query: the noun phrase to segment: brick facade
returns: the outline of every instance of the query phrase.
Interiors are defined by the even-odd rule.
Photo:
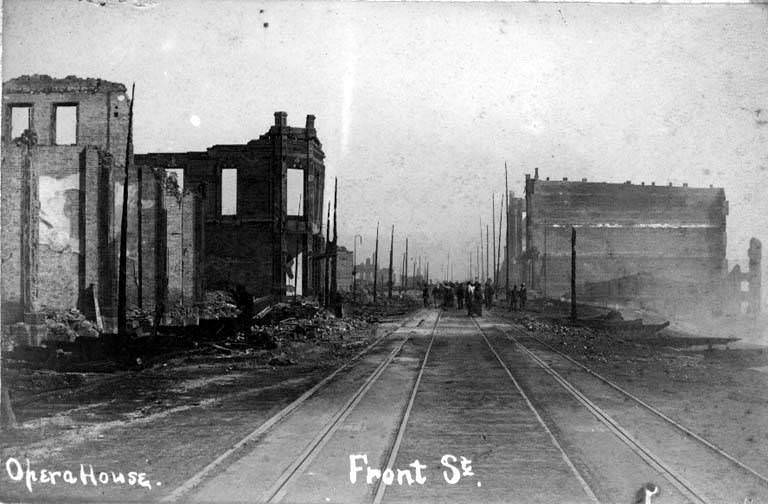
[[[314,127],[314,116],[308,116],[304,128],[288,127],[286,113],[276,112],[274,125],[257,139],[241,145],[215,145],[203,152],[135,155],[136,166],[183,170],[184,188],[195,188],[203,194],[204,233],[205,239],[204,255],[191,260],[203,264],[205,286],[210,289],[226,289],[241,284],[253,295],[286,295],[286,274],[290,269],[297,249],[307,260],[302,261],[302,293],[309,296],[318,293],[320,280],[318,254],[323,252],[318,246],[321,239],[324,180],[324,155]],[[303,216],[288,215],[288,204],[295,205],[287,200],[287,169],[303,170]],[[222,195],[222,170],[236,169],[236,195]],[[222,213],[222,197],[236,199],[236,214],[227,216]]]
[[[10,80],[3,84],[2,167],[2,235],[3,243],[2,266],[2,307],[5,324],[21,320],[25,312],[32,312],[45,306],[64,309],[77,306],[85,288],[94,283],[104,313],[109,316],[114,309],[115,241],[116,232],[113,208],[115,174],[124,169],[129,99],[122,84],[93,79],[70,77],[59,79],[35,75]],[[56,106],[76,107],[75,142],[56,146]],[[37,141],[25,144],[12,137],[13,107],[29,108],[28,123],[23,128],[34,132]]]

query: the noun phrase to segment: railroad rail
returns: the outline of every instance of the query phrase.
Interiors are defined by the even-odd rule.
[[[209,475],[221,466],[238,451],[267,432],[271,428],[292,413],[316,393],[331,382],[335,377],[358,361],[365,355],[382,343],[388,336],[396,332],[407,324],[420,318],[425,312],[420,309],[417,313],[407,318],[393,329],[386,331],[346,362],[324,378],[262,424],[228,449],[163,498],[160,502],[175,502],[199,485]],[[396,348],[400,350],[411,335],[406,335]],[[390,362],[396,352],[392,351],[386,363]],[[374,374],[384,370],[377,368]],[[421,318],[419,324],[425,320]]]
[[[657,470],[682,493],[694,502],[701,503],[715,502],[663,460],[631,435],[628,431],[577,387],[521,341],[522,338],[532,339],[546,349],[569,362],[662,420],[665,424],[686,436],[728,462],[764,486],[768,485],[768,477],[716,446],[712,443],[613,382],[532,334],[527,333],[505,320],[504,324],[510,331],[504,331],[506,335],[522,353],[548,374],[624,443],[653,468]],[[483,337],[487,340],[485,332],[478,324],[478,328],[483,332]]]

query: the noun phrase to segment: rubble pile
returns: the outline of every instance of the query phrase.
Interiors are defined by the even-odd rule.
[[[623,345],[625,341],[603,331],[582,327],[575,327],[564,322],[553,319],[549,320],[538,319],[529,317],[523,317],[517,321],[529,331],[561,351],[570,355],[580,355],[587,359],[596,360],[607,362],[608,356],[614,353],[617,347]]]
[[[216,319],[235,318],[241,314],[241,310],[236,303],[233,295],[226,291],[206,291],[204,302],[200,304],[199,311],[200,318],[218,320]]]
[[[45,307],[42,311],[44,315],[45,324],[47,328],[47,340],[73,342],[77,337],[92,338],[99,338],[99,332],[94,323],[87,320],[83,314],[76,309],[64,310],[56,310]]]
[[[314,302],[301,300],[292,302],[283,302],[272,304],[261,310],[250,320],[250,324],[233,333],[215,341],[209,341],[208,345],[218,351],[228,353],[239,352],[250,353],[254,351],[279,351],[270,361],[271,365],[288,365],[296,363],[286,357],[283,349],[292,344],[305,342],[316,343],[337,342],[360,330],[368,330],[369,322],[361,317],[337,317],[332,313]]]

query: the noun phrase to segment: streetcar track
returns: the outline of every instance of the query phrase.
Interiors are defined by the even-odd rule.
[[[408,403],[404,411],[397,433],[396,437],[391,449],[385,468],[390,470],[394,466],[410,415],[415,399],[417,391],[420,385],[421,381],[428,358],[436,336],[436,329],[442,314],[442,310],[440,310],[432,330],[431,338],[422,361],[419,372],[413,386]],[[380,504],[386,490],[386,486],[381,479],[379,480],[374,497],[373,504]]]
[[[175,502],[200,484],[212,472],[220,466],[235,453],[249,443],[258,438],[289,415],[317,392],[331,382],[338,374],[347,369],[391,335],[395,333],[409,323],[417,319],[422,312],[417,312],[416,314],[408,318],[393,329],[384,333],[315,385],[263,423],[224,452],[179,486],[172,492],[164,497],[160,502]],[[410,337],[409,333],[400,344],[404,344]],[[424,321],[423,317],[419,322],[420,325]]]
[[[572,462],[565,451],[527,395],[504,361],[492,345],[486,336],[485,332],[474,317],[470,317],[479,331],[485,342],[512,382],[519,393],[523,398],[528,407],[534,414],[539,423],[547,433],[553,444],[560,453],[562,458],[576,478],[587,496],[595,503],[600,502],[594,492]]]
[[[514,337],[509,336],[519,349],[551,376],[567,391],[626,445],[651,467],[659,472],[680,491],[689,498],[701,504],[710,504],[707,499],[694,489],[693,485],[666,464],[656,455],[638,441],[615,420],[545,362],[527,348]]]
[[[386,359],[382,361],[350,399],[340,408],[334,416],[320,431],[285,471],[281,475],[275,483],[264,493],[260,502],[280,502],[285,495],[288,487],[294,478],[315,458],[348,416],[400,352],[405,344],[411,339],[414,332],[410,332],[390,353]],[[439,311],[432,329],[432,338],[430,345],[434,337],[435,330],[440,319]],[[420,327],[424,320],[423,318],[416,327]],[[420,371],[417,381],[422,376]],[[410,403],[406,411],[410,411]],[[426,363],[426,354],[424,360]]]
[[[754,469],[718,447],[711,442],[686,427],[623,388],[569,356],[563,353],[535,336],[526,334],[525,337],[530,337],[538,342],[549,350],[568,360],[586,372],[622,394],[682,432],[687,436],[692,438],[743,470],[759,479],[763,484],[768,484],[768,478]],[[517,328],[511,327],[514,331],[521,332]]]
[[[669,481],[688,496],[698,502],[705,503],[710,502],[694,489],[692,485],[665,465],[660,458],[644,447],[636,440],[617,422],[566,379],[556,371],[540,357],[522,343],[511,332],[515,332],[518,336],[534,339],[543,346],[577,366],[581,369],[630,399],[663,420],[666,425],[670,425],[681,431],[688,437],[693,439],[743,470],[759,479],[762,484],[768,483],[768,479],[758,472],[666,415],[609,380],[533,335],[525,333],[508,322],[503,322],[511,331],[503,331],[515,344],[522,351],[554,379],[592,413],[599,421],[605,425],[620,439],[626,444],[654,469],[660,470]]]

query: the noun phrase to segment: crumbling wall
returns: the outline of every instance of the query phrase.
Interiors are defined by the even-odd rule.
[[[25,303],[32,309],[45,305],[61,309],[77,307],[83,290],[90,284],[97,286],[101,305],[108,312],[113,302],[114,253],[111,248],[114,238],[114,224],[112,208],[112,172],[116,162],[124,163],[127,137],[127,110],[129,102],[123,85],[97,79],[82,79],[72,76],[62,79],[36,75],[19,77],[3,83],[3,201],[3,295],[2,299],[5,322],[20,321]],[[29,123],[22,126],[32,131],[36,141],[29,146],[29,168],[26,173],[20,169],[24,161],[22,151],[25,147],[15,144],[12,134],[12,109],[16,106],[29,107]],[[75,138],[68,140],[72,145],[56,145],[56,111],[58,105],[76,107]],[[24,195],[28,192],[34,212],[25,211]],[[32,230],[28,246],[23,231],[30,225]],[[28,290],[34,299],[22,301]],[[34,259],[25,267],[26,256]],[[33,174],[31,180],[24,182],[27,174]]]
[[[179,278],[182,286],[178,291],[185,294],[196,289],[229,289],[240,285],[253,295],[286,294],[286,274],[296,252],[295,243],[300,243],[299,252],[305,257],[312,257],[317,243],[316,237],[321,233],[324,178],[323,152],[314,127],[314,116],[308,116],[305,128],[288,127],[285,113],[279,112],[275,114],[275,123],[266,134],[243,145],[216,145],[203,152],[136,155],[136,164],[158,167],[184,169],[184,186],[198,194],[181,205],[180,211],[187,216],[197,215],[205,221],[205,227],[190,235],[181,229],[181,259],[169,257],[169,288]],[[287,172],[288,168],[304,170],[303,216],[287,216]],[[318,290],[321,280],[316,259],[302,261],[302,293],[309,296]],[[222,195],[222,170],[237,169],[237,194]],[[236,215],[222,215],[222,196],[236,199]],[[205,271],[203,276],[192,280],[187,263]],[[174,217],[168,208],[169,229]],[[194,220],[185,218],[180,221],[189,224]]]
[[[643,296],[662,300],[669,298],[681,307],[690,305],[679,297],[707,296],[708,308],[716,309],[714,295],[725,274],[726,228],[727,203],[723,189],[599,183],[542,180],[528,176],[526,180],[526,250],[532,262],[528,278],[536,289],[545,290],[551,297],[570,293],[570,241],[571,227],[576,228],[577,294],[584,294],[584,284],[603,282],[640,274],[646,275],[654,280],[645,283]]]

